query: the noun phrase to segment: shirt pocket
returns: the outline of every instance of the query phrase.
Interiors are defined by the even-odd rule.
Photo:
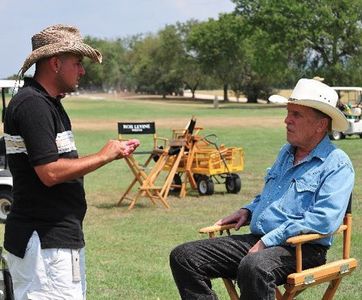
[[[268,169],[268,171],[265,177],[264,178],[265,184],[267,184],[271,181],[272,181],[277,177],[277,173],[274,171],[270,169]]]
[[[280,209],[286,213],[295,216],[301,216],[314,204],[315,195],[320,183],[320,178],[319,173],[307,173],[300,177],[293,179],[291,183],[289,188],[283,196],[280,202]]]
[[[264,197],[271,197],[272,194],[275,188],[275,184],[277,177],[277,173],[269,170],[264,179],[265,182],[263,192]]]

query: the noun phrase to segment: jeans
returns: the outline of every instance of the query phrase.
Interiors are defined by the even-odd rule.
[[[217,278],[227,278],[236,279],[240,292],[240,299],[251,300],[275,300],[275,287],[284,284],[288,275],[295,272],[295,248],[288,246],[278,246],[267,248],[256,253],[248,254],[249,249],[259,240],[260,236],[249,234],[236,235],[190,242],[181,245],[172,250],[170,257],[170,265],[174,279],[179,291],[182,300],[188,300],[213,300],[218,299],[212,288],[210,279]],[[327,248],[316,244],[303,244],[303,269],[325,264]]]

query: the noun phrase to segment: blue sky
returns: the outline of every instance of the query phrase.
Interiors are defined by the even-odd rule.
[[[235,6],[230,0],[27,0],[20,1],[12,0],[0,0],[0,79],[17,73],[26,57],[31,51],[31,36],[47,26],[60,23],[74,25],[80,29],[82,34],[102,38],[111,38],[124,37],[139,33],[156,32],[167,24],[174,24],[178,21],[184,22],[190,19],[205,20],[218,17],[219,13],[232,12]]]

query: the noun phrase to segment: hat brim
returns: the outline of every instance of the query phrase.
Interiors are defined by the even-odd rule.
[[[271,103],[278,104],[286,104],[288,101],[289,100],[285,97],[275,94],[273,95],[271,95],[268,99]]]
[[[313,108],[318,110],[322,112],[331,117],[332,121],[332,129],[337,131],[341,131],[342,132],[347,130],[349,126],[348,121],[343,113],[337,108],[325,103],[319,101],[311,100],[294,100],[288,99],[288,103],[305,106]]]
[[[56,43],[44,46],[34,50],[26,59],[21,69],[21,75],[23,76],[28,69],[36,62],[43,58],[50,57],[62,53],[72,53],[81,55],[90,58],[93,62],[100,63],[102,62],[102,57],[101,53],[97,50],[86,44],[80,41],[75,41],[69,42]]]

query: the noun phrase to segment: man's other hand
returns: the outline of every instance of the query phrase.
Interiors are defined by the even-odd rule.
[[[248,252],[249,254],[251,253],[255,253],[259,251],[264,250],[266,247],[262,241],[263,240],[259,240]]]
[[[110,140],[109,140],[105,146],[100,150],[99,155],[103,156],[105,162],[110,162],[116,159],[120,159],[124,157],[126,157],[132,154],[136,148],[140,145],[140,142],[136,139],[126,141]]]
[[[249,211],[247,209],[243,209],[243,208],[224,218],[217,221],[214,225],[223,225],[232,223],[236,223],[235,228],[237,230],[242,226],[246,224],[248,220],[249,215]]]

